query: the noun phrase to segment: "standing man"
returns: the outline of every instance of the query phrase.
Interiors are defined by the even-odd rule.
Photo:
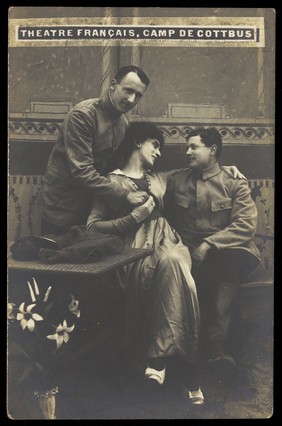
[[[184,169],[171,176],[168,185],[166,200],[166,206],[168,213],[168,218],[190,250],[192,258],[192,274],[196,282],[201,311],[202,325],[202,335],[204,339],[204,352],[207,356],[207,360],[222,371],[225,367],[229,370],[237,365],[231,353],[232,334],[230,336],[230,326],[234,316],[234,308],[241,278],[259,265],[259,253],[253,241],[256,228],[257,214],[256,206],[251,197],[249,187],[246,179],[237,179],[230,176],[218,163],[222,150],[222,141],[220,133],[214,128],[193,130],[189,135],[187,141],[187,151],[188,169]]]
[[[76,105],[67,115],[65,119],[56,143],[50,156],[44,176],[39,200],[42,222],[41,232],[43,235],[50,234],[64,234],[71,226],[85,223],[89,213],[90,203],[94,197],[102,197],[106,201],[116,203],[128,203],[134,206],[144,203],[148,197],[146,192],[135,193],[118,186],[103,176],[110,170],[112,160],[116,151],[124,137],[129,122],[124,115],[140,101],[149,84],[149,79],[143,70],[137,66],[129,65],[120,69],[111,83],[109,90],[102,98],[85,100]]]

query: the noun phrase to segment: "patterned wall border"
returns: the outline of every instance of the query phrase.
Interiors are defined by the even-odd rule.
[[[216,118],[207,118],[203,112],[208,109],[204,105],[177,104],[173,104],[173,108],[179,105],[177,109],[179,116],[169,117],[171,116],[153,117],[143,117],[137,114],[129,114],[128,118],[131,122],[142,121],[149,121],[155,123],[163,132],[166,138],[166,143],[185,143],[185,137],[194,129],[200,127],[216,127],[222,135],[224,144],[238,145],[253,145],[257,144],[264,145],[269,145],[274,144],[274,121],[265,119],[247,119],[241,120],[233,118],[227,114],[224,106],[209,106],[210,111],[220,112]],[[9,141],[47,141],[51,142],[56,140],[66,113],[71,107],[70,103],[65,104],[61,102],[56,106],[55,102],[51,103],[45,103],[41,102],[40,105],[31,102],[31,110],[23,113],[10,113],[9,118]],[[192,119],[183,115],[188,111],[198,115]],[[168,104],[168,112],[172,109]]]
[[[50,120],[40,119],[42,120],[26,119],[18,119],[14,118],[9,120],[9,140],[47,140],[49,141],[56,140],[63,120],[62,119],[56,120],[54,119]]]
[[[173,141],[178,142],[179,138],[185,139],[189,134],[193,130],[199,127],[203,127],[206,128],[211,127],[215,127],[219,131],[222,136],[224,144],[252,143],[259,144],[270,144],[274,143],[274,128],[267,126],[250,125],[244,126],[227,124],[223,125],[214,124],[210,123],[198,123],[193,125],[177,126],[178,125],[168,126],[170,125],[165,126],[159,125],[160,129],[163,131],[164,135]]]
[[[150,118],[150,121],[156,123],[163,132],[169,143],[180,143],[185,142],[185,138],[193,129],[200,127],[216,127],[222,136],[224,144],[236,144],[240,143],[247,144],[274,144],[274,126],[262,124],[249,124],[245,125],[226,123],[206,123],[203,121],[191,124],[163,123],[156,119]],[[37,121],[33,120],[11,119],[9,122],[9,140],[26,141],[55,141],[61,128],[62,120],[43,120]]]

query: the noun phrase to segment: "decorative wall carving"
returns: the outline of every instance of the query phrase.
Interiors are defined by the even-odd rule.
[[[254,140],[259,141],[262,143],[272,143],[274,136],[274,127],[262,125],[234,127],[235,126],[231,124],[222,126],[223,125],[208,123],[210,124],[200,123],[195,124],[197,125],[180,126],[182,125],[166,126],[159,125],[159,127],[168,138],[175,140],[181,137],[186,138],[191,131],[197,128],[201,127],[205,128],[212,127],[216,127],[222,136],[223,140],[223,143],[242,141],[250,141]]]
[[[40,121],[31,120],[15,119],[11,119],[9,122],[9,131],[10,139],[16,138],[24,136],[37,136],[39,139],[42,135],[51,137],[52,140],[53,137],[58,135],[60,128],[62,124],[62,120],[58,121],[53,120],[51,121],[40,120]]]
[[[264,143],[268,144],[273,143],[274,137],[274,127],[261,124],[250,125],[246,126],[235,126],[231,124],[226,124],[222,125],[202,122],[192,125],[183,125],[179,124],[171,125],[163,125],[160,123],[157,124],[167,138],[172,140],[168,142],[175,142],[182,143],[181,139],[187,137],[191,131],[199,127],[216,127],[223,137],[223,143],[249,142],[253,141],[257,143]],[[33,120],[11,119],[9,123],[9,134],[10,140],[19,140],[21,139],[26,140],[33,139],[40,140],[43,136],[45,140],[56,140],[62,124],[62,120],[57,120],[47,121],[43,120],[37,121]]]
[[[185,143],[185,137],[194,129],[200,127],[216,127],[222,135],[224,144],[274,144],[274,121],[262,119],[261,120],[235,119],[228,114],[225,105],[202,105],[180,104],[169,104],[168,109],[167,116],[142,118],[139,114],[129,114],[129,119],[131,122],[140,121],[149,121],[155,123],[163,132],[166,137],[166,143]],[[9,117],[9,137],[10,141],[15,140],[31,141],[35,140],[40,141],[55,141],[66,113],[71,108],[71,104],[59,102],[47,103],[40,103],[32,103],[30,111],[20,114],[12,113]]]

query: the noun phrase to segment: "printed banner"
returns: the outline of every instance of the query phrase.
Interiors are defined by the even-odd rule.
[[[170,47],[180,46],[235,47],[264,47],[265,43],[264,36],[264,17],[248,18],[237,18],[233,17],[223,18],[209,17],[205,18],[135,18],[133,23],[131,18],[120,18],[118,23],[116,17],[104,23],[104,18],[63,18],[59,20],[50,18],[21,20],[22,19],[10,19],[10,47],[21,47],[29,45],[42,47],[46,46],[63,45],[75,46],[83,42],[83,45],[101,45],[106,40],[112,45],[127,45],[166,46]]]

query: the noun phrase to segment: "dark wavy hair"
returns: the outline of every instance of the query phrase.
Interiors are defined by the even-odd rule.
[[[207,129],[203,128],[198,128],[194,130],[193,130],[187,135],[186,140],[187,142],[191,137],[196,136],[200,136],[202,142],[205,146],[209,147],[213,145],[217,146],[216,154],[215,155],[217,159],[221,156],[222,150],[222,137],[218,130],[214,127],[212,127]]]
[[[131,72],[135,72],[143,83],[147,86],[149,85],[150,81],[144,70],[137,66],[133,65],[128,65],[119,69],[115,76],[115,79],[119,84],[123,78],[129,73]]]
[[[157,127],[153,124],[149,122],[136,122],[130,124],[125,135],[125,138],[116,152],[115,159],[116,159],[115,164],[112,165],[115,167],[120,167],[124,166],[136,148],[137,144],[143,143],[148,139],[157,139],[160,144],[160,151],[163,147],[164,143],[164,137],[162,131]]]

